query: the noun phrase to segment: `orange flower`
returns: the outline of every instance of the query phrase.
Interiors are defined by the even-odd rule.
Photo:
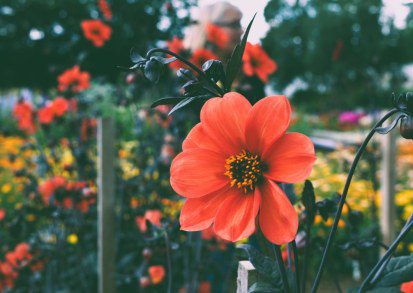
[[[69,103],[66,99],[61,97],[57,97],[52,103],[51,106],[53,110],[54,115],[58,116],[59,117],[65,114],[69,109]]]
[[[90,76],[88,72],[84,72],[80,71],[80,69],[78,65],[77,65],[72,68],[68,69],[58,76],[58,90],[61,91],[70,90],[74,92],[79,92],[89,88],[90,84]]]
[[[170,182],[174,190],[180,195],[187,198],[180,215],[181,230],[196,231],[205,230],[213,224],[214,232],[223,239],[234,242],[250,236],[256,229],[256,216],[262,232],[269,241],[276,244],[283,244],[294,240],[298,227],[298,217],[296,211],[283,191],[275,182],[292,183],[302,181],[309,176],[316,158],[313,144],[309,138],[299,133],[286,133],[290,120],[291,111],[289,102],[285,96],[273,96],[262,99],[253,106],[240,94],[234,92],[226,94],[223,98],[213,98],[207,101],[201,110],[200,121],[189,133],[182,146],[183,150],[172,162]]]
[[[44,203],[47,205],[49,204],[50,197],[53,195],[56,189],[62,187],[66,184],[66,180],[62,177],[55,177],[46,181],[38,187],[38,191],[42,197]]]
[[[157,266],[150,266],[148,270],[150,278],[153,284],[158,284],[162,282],[165,276],[165,271],[164,267],[160,265],[155,265]]]
[[[106,0],[98,0],[98,4],[99,8],[103,15],[106,20],[111,20],[112,18],[112,11],[111,11],[109,6]]]
[[[177,54],[181,55],[184,50],[185,50],[184,45],[182,39],[180,39],[176,36],[174,36],[171,41],[167,41],[167,45],[169,50]],[[186,65],[182,62],[180,60],[176,60],[176,61],[169,63],[168,66],[172,69],[178,70],[180,68],[186,68]]]
[[[86,20],[82,21],[81,25],[85,38],[89,40],[93,43],[94,46],[98,47],[102,47],[106,41],[108,41],[110,38],[112,31],[111,27],[105,24],[100,20],[95,20],[91,19],[93,20]]]
[[[213,60],[217,60],[218,58],[212,51],[205,49],[201,49],[203,48],[195,50],[191,58],[190,57],[190,62],[199,67],[200,69],[204,63],[208,60],[215,59]]]
[[[243,70],[246,75],[249,76],[257,75],[264,83],[268,83],[268,75],[273,73],[276,71],[277,67],[276,63],[269,57],[259,44],[253,45],[251,43],[247,42],[244,53],[243,58]]]
[[[147,230],[146,220],[147,220],[152,224],[160,227],[161,225],[161,221],[162,215],[161,211],[157,210],[147,210],[144,216],[142,217],[136,217],[135,220],[136,224],[141,232],[145,233]]]
[[[54,111],[51,105],[48,105],[38,110],[38,119],[41,124],[49,124],[53,121],[54,115]]]
[[[28,103],[24,101],[21,101],[15,105],[13,111],[13,115],[17,121],[19,129],[27,133],[28,134],[32,134],[34,133],[36,129],[33,118],[33,111],[32,106]]]
[[[216,25],[212,24],[208,24],[206,27],[207,36],[207,40],[212,43],[219,47],[221,49],[225,49],[228,45],[229,40],[229,35],[226,33],[224,29]]]
[[[407,282],[402,284],[400,290],[401,292],[406,293],[413,293],[413,281],[409,282]]]

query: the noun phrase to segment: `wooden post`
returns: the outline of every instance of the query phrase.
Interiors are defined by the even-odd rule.
[[[98,123],[97,141],[98,147],[98,289],[100,293],[111,293],[116,292],[115,279],[115,270],[116,266],[115,257],[116,256],[115,249],[115,221],[114,198],[114,137],[115,135],[114,122],[112,118],[99,118]]]
[[[381,185],[381,212],[380,221],[383,238],[383,242],[388,245],[394,240],[396,234],[395,227],[396,210],[394,196],[395,198],[396,169],[396,138],[398,133],[397,129],[392,131],[388,135],[383,135],[382,140],[383,158],[382,162]]]
[[[240,261],[239,264],[238,268],[237,285],[237,293],[248,293],[248,289],[256,279],[255,267],[254,267],[250,261]]]

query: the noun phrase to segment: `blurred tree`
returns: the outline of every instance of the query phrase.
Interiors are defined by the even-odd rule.
[[[132,47],[143,53],[158,41],[170,39],[172,35],[181,34],[182,27],[189,21],[188,9],[194,4],[195,0],[178,0],[169,2],[164,0],[106,0],[113,14],[112,19],[107,22],[99,9],[98,0],[2,0],[0,4],[0,88],[22,86],[27,86],[45,88],[56,85],[56,76],[65,69],[79,63],[94,76],[104,76],[111,82],[119,76],[119,71],[116,66],[130,66],[129,52]],[[103,47],[97,48],[82,35],[81,20],[100,18],[112,28],[112,34],[110,39]]]
[[[360,106],[367,107],[377,107],[390,106],[389,96],[392,91],[399,91],[405,78],[401,70],[402,65],[408,62],[407,57],[406,46],[400,46],[401,31],[395,28],[391,20],[381,20],[382,0],[318,0],[298,1],[271,0],[265,10],[265,17],[272,27],[263,41],[263,46],[277,62],[280,70],[273,77],[276,89],[283,90],[289,85],[295,89],[294,96],[295,101],[311,110],[319,111],[349,108]]]

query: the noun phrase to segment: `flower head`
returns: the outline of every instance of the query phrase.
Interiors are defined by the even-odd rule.
[[[264,83],[268,83],[268,75],[273,73],[276,71],[277,67],[276,63],[270,58],[259,44],[252,45],[251,43],[247,42],[244,53],[243,58],[243,70],[246,75],[249,76],[257,75]]]
[[[110,38],[112,31],[111,27],[105,24],[100,20],[95,20],[91,19],[93,20],[86,20],[82,21],[81,25],[85,38],[89,40],[93,43],[94,46],[98,47],[102,47],[106,41],[108,41]]]
[[[80,67],[76,64],[75,66],[65,71],[60,75],[58,77],[58,90],[61,91],[70,90],[74,92],[79,92],[89,88],[90,84],[90,76],[88,72],[84,72],[80,71]]]
[[[161,265],[157,265],[155,266],[150,266],[148,270],[150,278],[153,284],[158,284],[162,282],[165,276],[165,270],[163,266]]]
[[[228,45],[230,39],[228,34],[226,33],[224,29],[219,26],[210,23],[206,26],[207,40],[212,43],[214,44],[221,49],[225,49]]]
[[[169,50],[177,54],[181,55],[182,53],[185,49],[182,39],[181,39],[176,36],[174,36],[171,41],[167,41],[167,45],[168,49]],[[182,61],[178,60],[175,61],[168,64],[168,66],[172,69],[178,70],[180,68],[185,68],[186,66]]]
[[[209,60],[214,59],[219,59],[212,51],[205,49],[201,49],[203,48],[195,50],[191,58],[190,57],[190,62],[192,63],[200,68],[201,68],[204,63]]]
[[[69,109],[69,103],[66,99],[61,97],[56,97],[58,98],[54,99],[51,105],[54,115],[58,117],[63,116]]]
[[[146,220],[147,220],[152,224],[156,226],[161,226],[161,221],[162,215],[161,211],[157,210],[147,210],[144,216],[140,217],[136,217],[135,222],[141,232],[145,233],[147,230]]]
[[[42,124],[50,124],[53,120],[54,116],[54,112],[52,107],[50,106],[52,105],[48,105],[44,107],[39,109],[37,113],[38,119],[38,121]]]
[[[207,101],[201,111],[201,122],[192,129],[183,143],[183,151],[172,161],[170,182],[174,190],[180,195],[187,198],[180,215],[181,229],[188,231],[197,231],[206,229],[212,225],[215,233],[223,239],[234,242],[250,236],[256,229],[256,221],[257,215],[260,229],[268,240],[277,244],[283,244],[294,240],[298,227],[298,217],[296,211],[283,191],[276,183],[294,183],[306,179],[309,175],[316,157],[313,144],[309,138],[299,133],[286,133],[290,121],[291,109],[288,100],[283,96],[273,96],[262,99],[253,106],[241,94],[231,92],[220,98],[214,98]]]
[[[27,134],[31,134],[35,132],[36,128],[34,123],[33,114],[33,110],[32,106],[28,103],[24,101],[21,101],[14,106],[13,113],[14,118],[17,120],[19,129],[27,133]]]
[[[101,12],[106,20],[111,20],[112,18],[112,12],[106,0],[98,0],[98,5]]]

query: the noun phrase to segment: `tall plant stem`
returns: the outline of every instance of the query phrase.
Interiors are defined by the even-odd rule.
[[[299,266],[297,249],[295,240],[294,240],[288,244],[288,245],[290,249],[290,253],[292,254],[294,267],[294,272],[293,270],[294,275],[295,287],[295,292],[300,293],[301,291],[300,287],[300,283]]]
[[[281,250],[279,245],[273,245],[274,253],[275,257],[279,270],[283,284],[284,290],[284,292],[290,292],[289,283],[288,284],[288,279],[284,263],[282,257]]]
[[[166,249],[167,262],[168,270],[168,282],[167,293],[171,293],[172,291],[172,267],[171,262],[170,247],[170,243],[168,235],[166,231],[164,233]]]
[[[388,262],[399,244],[406,236],[410,230],[413,226],[413,214],[406,223],[401,232],[384,255],[374,267],[363,282],[358,292],[365,292],[372,285],[378,280],[382,272],[385,268]]]
[[[305,293],[306,287],[307,274],[308,266],[308,262],[310,249],[311,233],[311,227],[308,223],[308,225],[306,225],[306,240],[304,250],[304,254],[302,266],[302,270],[301,285],[302,290],[301,292]]]
[[[183,57],[169,50],[160,48],[155,48],[148,51],[146,57],[148,59],[155,53],[163,53],[168,54],[176,58],[184,63],[197,73],[199,74],[199,77],[206,81],[213,88],[217,91],[221,97],[224,93],[223,89],[221,88],[214,82],[209,78],[208,78],[204,72],[195,65]]]
[[[354,160],[352,164],[344,187],[340,200],[337,211],[335,216],[334,223],[331,230],[325,247],[323,253],[321,262],[315,279],[311,291],[312,293],[316,292],[320,282],[323,272],[328,256],[328,254],[334,239],[342,212],[343,207],[346,199],[350,184],[356,168],[360,159],[366,148],[369,142],[375,133],[377,128],[381,126],[384,122],[394,114],[400,111],[399,109],[392,109],[381,118],[372,129],[367,136],[358,150]]]

